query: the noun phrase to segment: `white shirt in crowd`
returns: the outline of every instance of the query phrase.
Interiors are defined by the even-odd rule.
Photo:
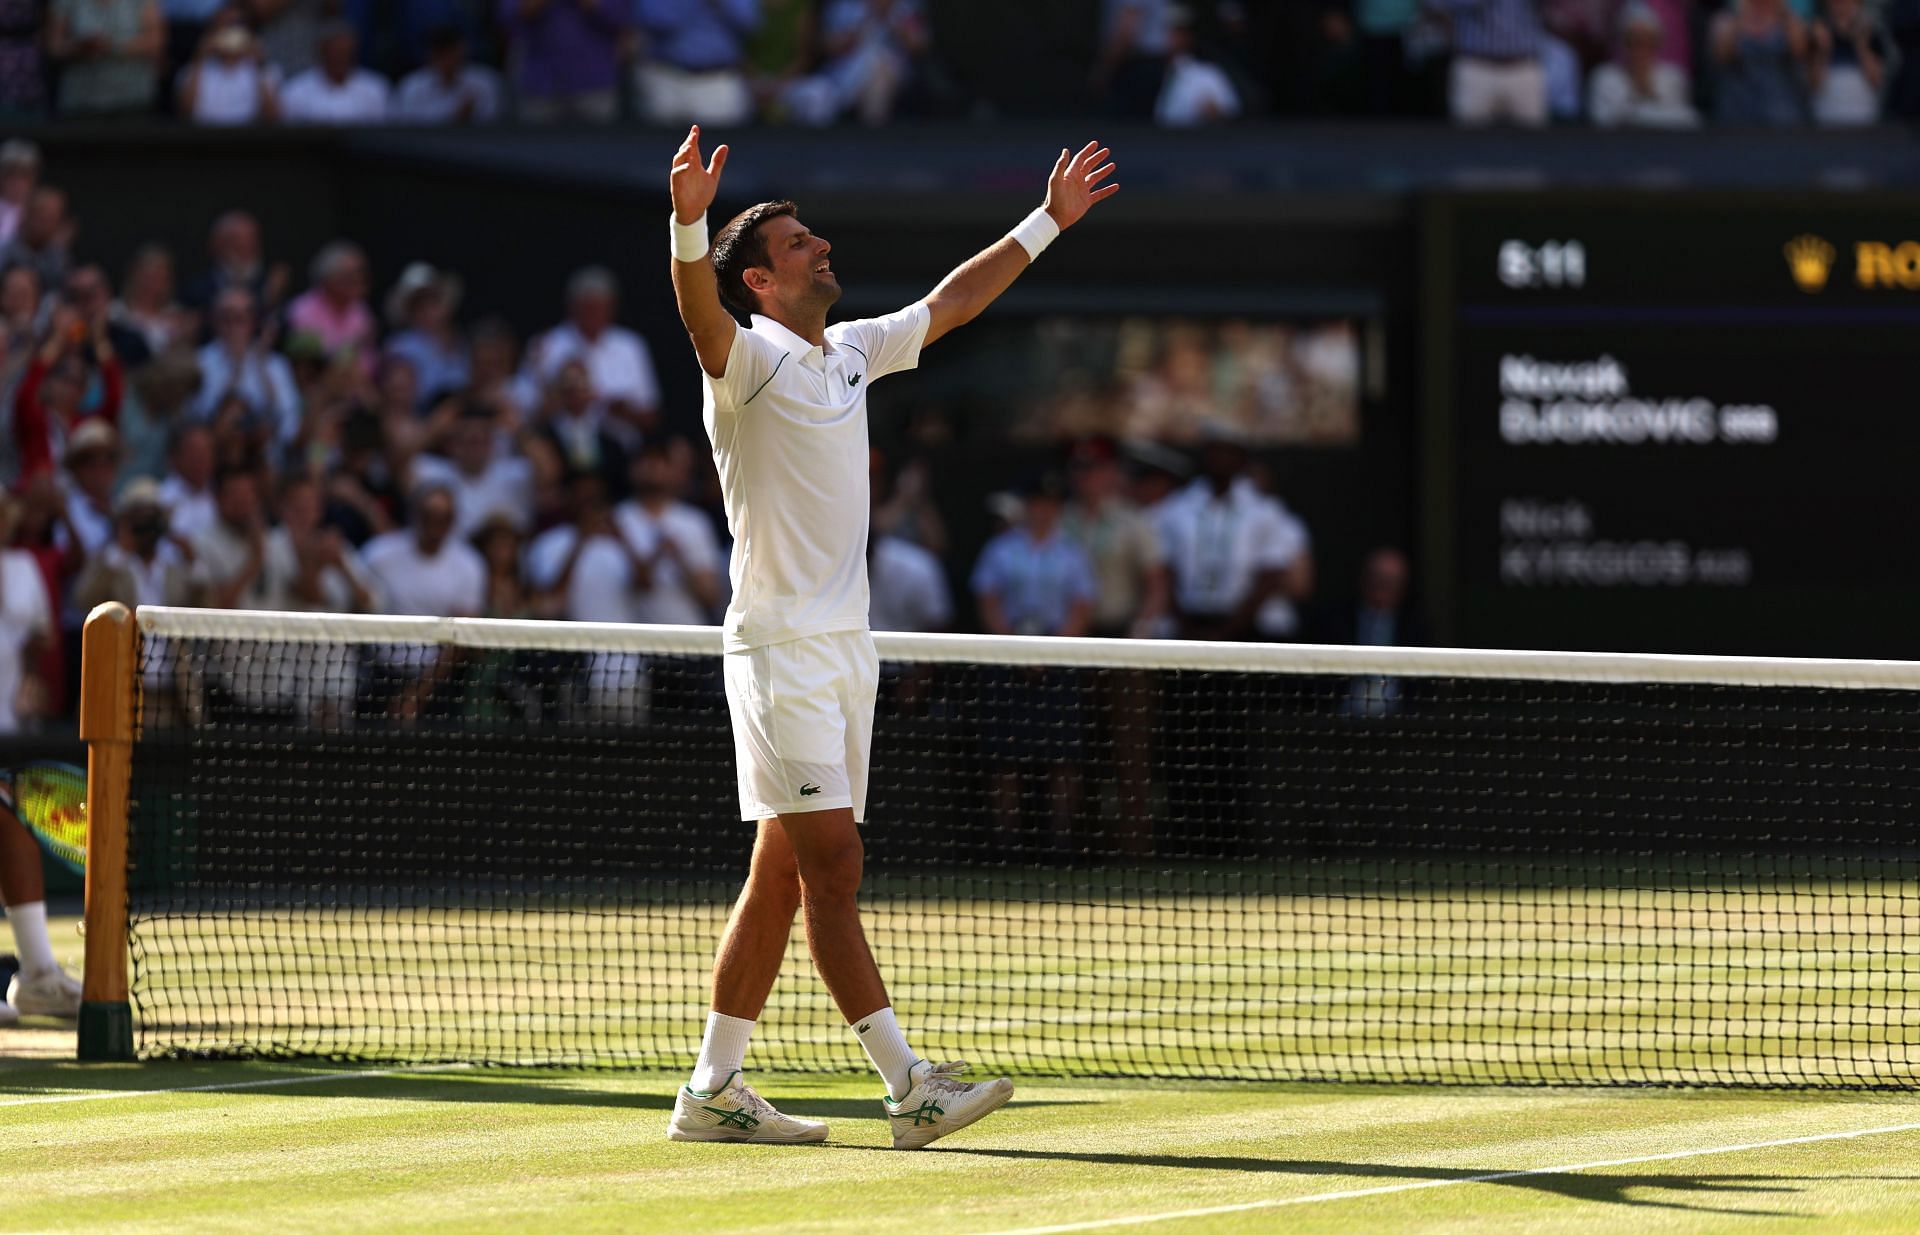
[[[480,554],[463,540],[450,535],[433,556],[421,553],[414,530],[402,528],[374,538],[361,549],[361,559],[383,593],[387,611],[398,614],[440,616],[475,616],[485,611],[488,568]]]
[[[937,557],[921,546],[898,536],[883,536],[874,544],[869,563],[870,601],[870,627],[875,631],[937,632],[946,629],[952,621],[951,595],[946,576]]]
[[[0,552],[0,733],[16,733],[20,727],[17,702],[26,672],[24,654],[29,643],[36,635],[50,634],[53,625],[52,612],[43,579],[34,558],[24,550],[7,549]]]
[[[277,88],[281,79],[279,67],[244,58],[230,63],[208,56],[200,62],[191,119],[198,124],[213,126],[249,125],[261,119],[261,84]],[[184,84],[194,70],[190,67],[181,71],[176,88]]]
[[[114,521],[111,513],[99,511],[78,488],[69,492],[67,499],[67,520],[84,552],[90,556],[114,539]]]
[[[199,421],[211,421],[229,390],[238,394],[251,409],[265,418],[281,442],[291,442],[298,432],[301,419],[301,402],[289,362],[279,353],[249,350],[236,362],[217,340],[204,345],[197,354],[202,383],[192,410]]]
[[[535,379],[542,390],[566,363],[576,357],[585,360],[597,401],[602,405],[614,401],[626,401],[641,407],[656,407],[661,396],[648,346],[638,334],[616,325],[610,326],[590,343],[571,323],[563,323],[540,337],[530,350]]]
[[[183,539],[190,540],[215,521],[217,514],[211,486],[196,491],[176,473],[171,473],[162,481],[159,490],[160,504],[168,512],[168,530]]]
[[[1231,80],[1219,66],[1184,55],[1172,59],[1155,108],[1155,123],[1170,127],[1188,127],[1235,118],[1240,114],[1240,100]]]
[[[916,366],[931,314],[923,301],[886,316],[827,326],[824,347],[814,346],[770,318],[753,314],[751,328],[737,330],[723,377],[703,376],[703,410],[734,541],[730,569],[733,596],[724,621],[723,648],[736,652],[809,635],[868,628],[869,593],[865,560],[869,518],[867,392],[880,377]]]
[[[139,605],[165,605],[182,603],[183,598],[175,593],[172,584],[177,575],[188,570],[187,564],[177,545],[169,539],[160,541],[151,562],[125,549],[117,542],[109,542],[101,550],[101,558],[107,569],[125,572],[134,585],[134,604]]]
[[[1224,497],[1217,497],[1204,479],[1198,480],[1154,510],[1179,609],[1186,613],[1212,616],[1230,613],[1246,599],[1258,574],[1269,569],[1286,569],[1307,547],[1305,526],[1243,476],[1232,484]]]
[[[389,87],[384,78],[365,70],[355,69],[344,82],[335,83],[317,66],[296,75],[282,89],[280,99],[283,120],[293,124],[377,124],[386,121],[389,102]]]
[[[462,107],[470,105],[465,121],[484,124],[499,118],[501,90],[499,74],[481,66],[468,65],[453,84],[445,83],[430,65],[406,76],[400,83],[394,98],[391,117],[395,122],[430,125],[460,123]]]
[[[633,622],[636,584],[629,555],[610,537],[598,534],[583,547],[568,582],[564,617],[574,621],[626,623]],[[569,523],[552,528],[534,539],[527,549],[528,580],[542,591],[555,587],[578,538],[578,529]],[[650,539],[638,540],[628,537],[634,551],[643,558],[650,557],[655,547]]]
[[[194,559],[192,575],[197,604],[211,606],[215,603],[214,593],[240,577],[247,568],[252,552],[252,537],[216,519],[193,538]],[[248,588],[236,599],[235,607],[248,609],[285,610],[291,604],[292,586],[298,576],[298,561],[289,542],[268,537],[263,542],[261,566]]]
[[[662,539],[672,539],[680,557],[660,556],[654,559],[650,584],[636,594],[630,621],[651,624],[707,625],[714,620],[697,598],[689,583],[689,570],[717,575],[722,566],[718,545],[709,520],[696,507],[680,502],[670,502],[656,519],[634,498],[617,506],[613,519],[634,546],[646,546],[649,555],[658,552]]]
[[[1653,67],[1650,80],[1653,95],[1644,98],[1637,93],[1627,70],[1618,63],[1607,63],[1594,70],[1589,86],[1589,115],[1594,124],[1601,127],[1629,126],[1667,128],[1697,128],[1701,121],[1691,102],[1691,90],[1687,74],[1676,65],[1662,62]]]
[[[498,513],[508,516],[516,527],[525,530],[534,502],[534,473],[531,461],[518,457],[495,457],[478,477],[464,473],[451,459],[423,454],[414,461],[413,484],[445,487],[452,493],[455,505],[454,536],[464,539],[491,515]]]

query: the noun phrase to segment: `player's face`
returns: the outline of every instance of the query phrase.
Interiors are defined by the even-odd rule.
[[[767,243],[771,281],[761,293],[778,305],[799,311],[830,305],[839,299],[842,291],[830,264],[831,245],[823,238],[813,233],[794,217],[781,215],[763,224],[762,234]]]

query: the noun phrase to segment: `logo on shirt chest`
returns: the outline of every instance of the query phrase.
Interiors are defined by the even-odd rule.
[[[855,374],[847,378],[847,384],[850,389],[856,387],[862,379],[863,374]]]

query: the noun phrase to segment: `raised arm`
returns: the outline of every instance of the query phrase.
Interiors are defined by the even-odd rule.
[[[676,303],[703,370],[713,379],[723,377],[738,326],[721,301],[711,255],[707,247],[705,214],[716,195],[718,182],[730,149],[724,144],[716,149],[710,162],[702,163],[699,125],[693,125],[675,156],[670,179],[674,227],[674,256],[671,262]],[[681,260],[691,253],[694,260]]]
[[[1049,178],[1044,205],[1008,235],[952,271],[926,299],[931,319],[922,347],[977,316],[999,297],[1055,236],[1083,217],[1092,205],[1118,192],[1118,183],[1096,187],[1116,170],[1116,165],[1105,161],[1110,150],[1092,141],[1075,155],[1063,148]]]

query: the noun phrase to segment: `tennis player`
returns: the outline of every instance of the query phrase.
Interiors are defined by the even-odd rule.
[[[705,162],[696,125],[675,155],[671,176],[672,283],[704,376],[704,411],[734,542],[730,567],[733,596],[724,623],[724,677],[734,733],[742,817],[759,824],[750,873],[720,942],[702,1051],[690,1083],[679,1093],[668,1136],[679,1140],[787,1142],[824,1141],[827,1125],[782,1115],[741,1079],[745,1048],[783,958],[796,911],[802,908],[813,962],[886,1087],[884,1106],[896,1148],[920,1148],[989,1114],[1012,1096],[1010,1081],[962,1082],[966,1064],[921,1061],[904,1036],[864,934],[855,898],[863,874],[861,837],[878,663],[868,625],[867,535],[869,518],[867,391],[881,376],[916,367],[922,349],[983,312],[1060,233],[1117,190],[1107,149],[1091,142],[1075,154],[1063,149],[1048,179],[1045,202],[1003,238],[953,271],[926,298],[887,316],[827,325],[828,312],[841,296],[828,241],[803,225],[791,201],[762,202],[736,216],[709,242],[706,218],[730,150],[721,144]],[[728,306],[752,322],[739,327]]]
[[[0,768],[0,906],[4,906],[18,952],[20,968],[7,985],[6,1002],[0,1002],[0,1026],[14,1025],[23,1013],[75,1018],[80,1010],[81,984],[60,966],[52,948],[45,901],[42,844],[24,820],[16,792],[16,772]],[[84,773],[76,767],[61,765],[72,782],[84,787]],[[39,772],[44,765],[36,765],[28,774]],[[68,803],[65,809],[76,809],[77,803]]]

